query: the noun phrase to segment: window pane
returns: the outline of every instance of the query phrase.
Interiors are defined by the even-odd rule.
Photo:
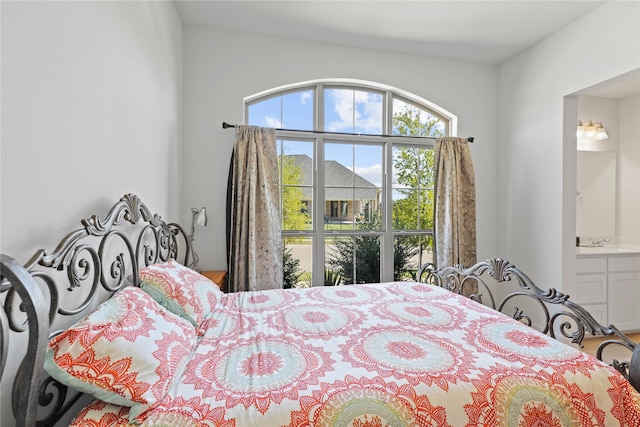
[[[324,91],[325,108],[324,109],[324,130],[334,132],[358,133],[371,134],[382,134],[383,113],[383,97],[380,93],[350,89],[341,89],[329,88]]]
[[[325,239],[325,250],[326,258],[325,269],[334,276],[336,275],[340,276],[342,284],[369,283],[377,283],[381,281],[380,272],[380,236],[349,236],[347,237],[329,237]]]
[[[437,117],[431,114],[426,109],[421,109],[414,105],[400,99],[394,98],[392,104],[393,111],[392,122],[392,134],[397,135],[428,137],[436,137],[445,135],[445,123]]]
[[[393,209],[392,213],[393,225],[394,230],[415,230],[419,228],[418,208],[419,204],[418,199],[418,191],[410,189],[393,189]]]
[[[393,200],[392,219],[394,230],[431,230],[433,226],[433,188],[434,182],[433,149],[425,147],[401,146],[397,145],[393,147],[393,191],[392,196]]]
[[[302,90],[273,97],[255,102],[248,106],[248,114],[247,123],[251,125],[278,128],[283,128],[299,130],[313,130],[314,104],[314,90]]]
[[[313,123],[314,91],[310,90],[292,93],[283,96],[282,124],[281,128],[300,130],[313,130],[314,126]]]
[[[353,187],[354,183],[353,169],[354,159],[354,146],[351,144],[325,143],[324,147],[325,153],[325,185],[333,187]]]
[[[434,230],[434,190],[419,190],[418,194],[419,216],[419,220],[418,229],[423,230]]]
[[[353,249],[354,242],[352,237],[327,237],[325,240],[325,278],[324,285],[347,284],[351,284],[354,282],[345,282],[346,277],[353,278],[354,247]],[[328,278],[335,279],[327,283]]]
[[[312,246],[313,236],[305,236],[297,237],[287,237],[283,238],[283,268],[284,277],[283,284],[284,288],[301,287],[310,287],[312,284]]]
[[[293,230],[311,230],[313,226],[313,142],[294,140],[278,140],[277,146],[281,187],[282,229],[286,231]]]
[[[356,272],[355,283],[377,283],[381,281],[380,268],[380,236],[359,236],[355,238],[356,242]]]
[[[382,230],[381,210],[383,173],[383,151],[381,145],[325,143],[325,168],[324,172],[325,180],[325,230],[346,229],[359,229]]]
[[[370,187],[372,183],[375,187],[382,187],[383,179],[383,153],[382,146],[378,145],[354,145],[354,168],[356,176],[363,179],[361,180],[356,180],[354,185],[359,186]]]
[[[394,280],[413,280],[419,267],[426,263],[433,262],[432,239],[431,235],[406,235],[401,236],[396,236],[394,240]]]
[[[393,150],[393,184],[394,188],[418,188],[427,184],[429,179],[427,176],[433,168],[433,151],[431,148],[394,145]],[[428,163],[431,162],[431,167]]]
[[[247,124],[250,125],[279,128],[282,126],[281,103],[281,95],[248,105],[248,111]]]

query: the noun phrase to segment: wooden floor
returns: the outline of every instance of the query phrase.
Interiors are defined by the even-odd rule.
[[[581,350],[592,355],[595,357],[598,345],[603,341],[607,339],[611,339],[611,337],[595,337],[591,338],[586,338],[583,342],[584,348]],[[616,351],[614,352],[620,354],[620,358],[625,360],[629,360],[631,353],[627,351],[623,348],[620,348],[620,351]],[[635,342],[640,342],[640,333],[634,333],[626,335]]]

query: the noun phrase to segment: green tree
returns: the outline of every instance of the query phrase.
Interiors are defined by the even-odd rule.
[[[396,190],[401,194],[402,198],[395,200],[393,206],[393,215],[394,229],[433,229],[434,197],[433,193],[435,172],[434,153],[432,149],[420,147],[401,147],[394,151],[394,173]],[[420,110],[406,105],[400,112],[394,114],[393,121],[394,129],[397,134],[408,136],[423,136],[438,137],[443,135],[439,118],[430,115],[424,120],[420,120]],[[414,238],[416,245],[419,237]]]
[[[412,147],[402,147],[395,151],[394,164],[396,184],[396,191],[400,193],[403,197],[394,201],[393,209],[394,227],[398,229],[433,229],[433,198],[434,176],[434,154],[433,149]]]
[[[282,226],[282,230],[303,230],[311,219],[303,202],[304,195],[302,189],[299,184],[303,182],[303,169],[296,165],[293,158],[282,154],[278,159],[281,172],[281,178],[283,185],[281,186]],[[295,287],[299,280],[301,275],[299,268],[300,260],[293,257],[291,249],[286,246],[286,240],[283,243],[283,288],[290,288]]]
[[[283,288],[295,288],[300,276],[299,269],[300,260],[293,257],[290,249],[283,245]]]
[[[282,230],[304,230],[311,219],[303,200],[304,195],[302,189],[299,185],[303,179],[303,172],[302,168],[296,165],[293,158],[285,155],[286,156],[279,156],[279,161],[281,170],[282,190],[281,196],[282,216]]]
[[[355,236],[335,239],[334,248],[328,258],[327,263],[332,271],[341,276],[344,284],[365,283],[375,283],[380,281],[380,236]],[[394,280],[401,280],[409,272],[415,269],[410,260],[418,253],[420,248],[403,239],[395,239],[394,244]],[[380,229],[381,221],[381,211],[370,212],[365,208],[363,220],[357,224],[357,229],[366,230]]]
[[[430,115],[425,119],[421,121],[420,112],[418,108],[405,104],[403,108],[399,111],[394,113],[392,120],[393,122],[394,134],[406,136],[433,137],[437,137],[445,135],[440,127],[441,123],[439,118]]]

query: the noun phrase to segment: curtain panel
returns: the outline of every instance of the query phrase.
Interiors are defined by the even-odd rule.
[[[447,137],[436,138],[435,153],[435,165],[436,169],[435,188],[435,241],[436,263],[438,268],[460,264],[467,267],[476,264],[476,247],[475,176],[467,138]]]
[[[232,292],[278,288],[282,288],[283,278],[280,197],[275,129],[241,125],[236,127],[236,140],[232,156],[228,187],[228,291]]]

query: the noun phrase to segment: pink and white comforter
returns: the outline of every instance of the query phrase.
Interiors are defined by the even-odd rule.
[[[218,308],[208,317],[206,334],[202,336],[183,374],[161,404],[147,413],[143,426],[342,426],[365,427],[400,426],[607,426],[640,426],[640,396],[616,371],[581,351],[548,337],[504,315],[435,286],[409,282],[286,290],[263,291],[223,295]],[[83,410],[74,422],[74,426],[105,426],[128,425],[128,409],[98,401]]]

